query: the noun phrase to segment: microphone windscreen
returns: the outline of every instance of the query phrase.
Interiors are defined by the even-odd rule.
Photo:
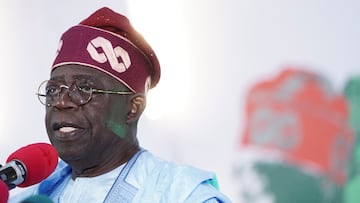
[[[9,190],[6,184],[1,179],[0,182],[0,203],[7,203],[9,195]]]
[[[26,176],[24,182],[18,185],[20,187],[25,187],[36,184],[40,182],[47,177],[53,172],[57,165],[58,161],[58,156],[57,152],[53,146],[49,144],[45,143],[34,143],[36,144],[31,144],[23,147],[19,149],[13,153],[8,157],[7,162],[9,162],[15,159],[21,161],[25,165],[26,169]]]
[[[44,195],[33,195],[35,196],[31,196],[21,201],[20,203],[53,203],[53,201],[48,197]]]

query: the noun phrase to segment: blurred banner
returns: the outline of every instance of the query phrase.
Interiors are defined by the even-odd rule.
[[[354,144],[353,148],[351,152],[351,161],[349,165],[349,178],[347,183],[345,187],[344,196],[344,203],[360,203],[360,76],[356,76],[349,79],[346,84],[344,92],[345,97],[347,98],[350,112],[350,124],[354,131],[355,137]]]
[[[343,196],[342,189],[347,180],[349,156],[354,138],[348,120],[348,107],[345,97],[334,92],[332,87],[328,80],[320,75],[297,69],[288,68],[283,70],[279,75],[267,81],[260,82],[250,89],[246,103],[244,132],[241,136],[233,175],[236,180],[237,195],[240,202],[255,203],[326,203],[330,202],[335,203],[342,202]]]

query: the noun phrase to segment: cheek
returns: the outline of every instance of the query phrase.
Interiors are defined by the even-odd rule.
[[[126,116],[125,109],[124,105],[121,103],[114,105],[111,109],[106,119],[104,119],[105,123],[105,126],[111,131],[121,138],[125,138],[126,134],[125,128],[126,126],[125,120]]]
[[[51,127],[50,125],[51,121],[50,117],[51,118],[49,111],[47,110],[45,114],[45,125],[48,132],[49,132],[49,131]]]
[[[117,122],[113,120],[108,120],[106,126],[107,124],[108,129],[109,129],[114,133],[121,138],[125,139],[125,129],[122,125]]]

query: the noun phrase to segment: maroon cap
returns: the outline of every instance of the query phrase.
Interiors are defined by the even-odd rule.
[[[61,38],[57,55],[53,64],[53,69],[66,64],[78,64],[88,66],[104,72],[115,78],[121,82],[134,92],[145,92],[150,88],[155,87],[160,78],[160,67],[159,62],[154,52],[150,46],[140,34],[133,28],[128,19],[124,16],[115,12],[105,7],[98,10],[78,25],[71,28],[64,33]]]

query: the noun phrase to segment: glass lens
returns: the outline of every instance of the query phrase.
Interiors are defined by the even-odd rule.
[[[61,89],[58,83],[54,81],[47,80],[43,82],[42,82],[39,87],[38,90],[38,97],[41,103],[48,106],[52,104],[58,97],[59,93]]]
[[[74,81],[70,87],[67,86],[60,83],[56,81],[47,80],[47,81],[42,82],[38,90],[38,97],[41,103],[47,106],[51,106],[60,99],[61,95],[61,94],[65,94],[68,93],[69,99],[74,103],[77,105],[81,105],[85,104],[90,101],[92,94],[92,88],[88,85],[79,83],[78,81]]]
[[[82,105],[87,103],[91,99],[92,93],[92,89],[90,86],[82,84],[77,84],[75,81],[75,84],[70,88],[69,95],[72,101],[78,105]]]

